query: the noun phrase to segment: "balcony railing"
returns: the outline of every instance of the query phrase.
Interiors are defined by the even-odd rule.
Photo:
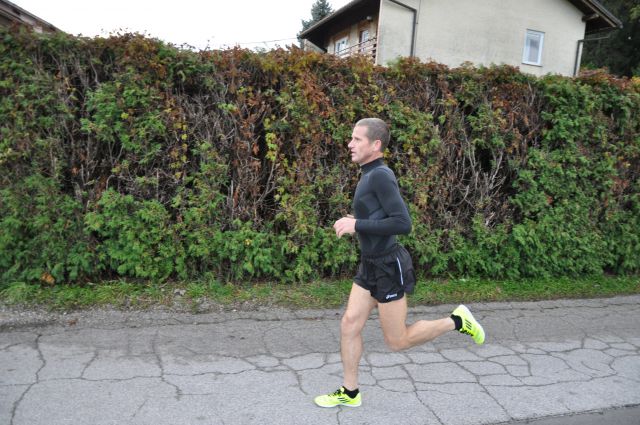
[[[345,48],[335,54],[343,59],[357,54],[367,56],[371,61],[375,61],[376,52],[377,46],[377,38],[371,38],[371,39],[355,45]]]

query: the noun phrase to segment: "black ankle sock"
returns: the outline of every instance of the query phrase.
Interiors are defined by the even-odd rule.
[[[462,328],[462,320],[459,316],[455,315],[451,315],[450,318],[454,321],[455,325],[455,330],[459,330],[458,331]]]
[[[347,395],[351,398],[355,398],[359,393],[359,389],[357,388],[354,390],[349,390],[345,387],[343,385],[344,393]]]

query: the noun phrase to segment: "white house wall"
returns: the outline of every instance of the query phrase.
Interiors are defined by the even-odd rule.
[[[519,67],[522,71],[537,75],[551,73],[573,75],[578,40],[584,38],[585,24],[582,20],[582,13],[566,0],[398,0],[418,10],[418,21],[416,29],[415,55],[424,61],[433,60],[455,68],[468,61],[478,65],[507,64]],[[410,11],[388,0],[382,0],[380,9],[378,63],[386,64],[400,56],[410,56],[412,16]],[[526,30],[544,32],[544,38],[541,67],[522,63]]]
[[[377,63],[386,64],[400,57],[406,57],[411,55],[411,44],[413,29],[413,13],[408,9],[390,1],[386,0],[382,0],[380,6],[378,33],[379,34]],[[420,6],[421,0],[400,0],[398,1],[417,10]]]

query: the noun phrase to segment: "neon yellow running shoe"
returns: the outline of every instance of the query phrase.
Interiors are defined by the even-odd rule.
[[[462,327],[459,332],[470,335],[474,339],[475,343],[479,345],[484,343],[485,339],[485,333],[483,328],[480,324],[474,317],[466,306],[460,305],[453,311],[452,315],[456,315],[462,319]]]
[[[316,397],[314,401],[318,406],[326,408],[334,407],[339,405],[351,407],[357,407],[361,405],[362,400],[361,393],[359,393],[353,398],[349,397],[344,391],[345,391],[344,387],[341,387],[333,393]]]

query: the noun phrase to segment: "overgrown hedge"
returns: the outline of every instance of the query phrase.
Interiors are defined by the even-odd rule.
[[[0,272],[2,281],[80,282],[121,277],[159,280],[212,278],[239,281],[257,277],[288,282],[351,274],[359,253],[354,238],[337,239],[330,226],[348,211],[359,171],[349,160],[347,147],[353,123],[363,116],[380,116],[392,125],[392,143],[386,160],[396,173],[414,221],[413,234],[403,239],[423,275],[506,277],[637,273],[640,269],[640,81],[619,80],[598,72],[576,79],[553,76],[537,79],[510,67],[452,69],[407,59],[387,68],[376,67],[361,58],[345,60],[295,49],[258,53],[242,50],[190,52],[136,34],[92,39],[2,31],[0,37]]]

